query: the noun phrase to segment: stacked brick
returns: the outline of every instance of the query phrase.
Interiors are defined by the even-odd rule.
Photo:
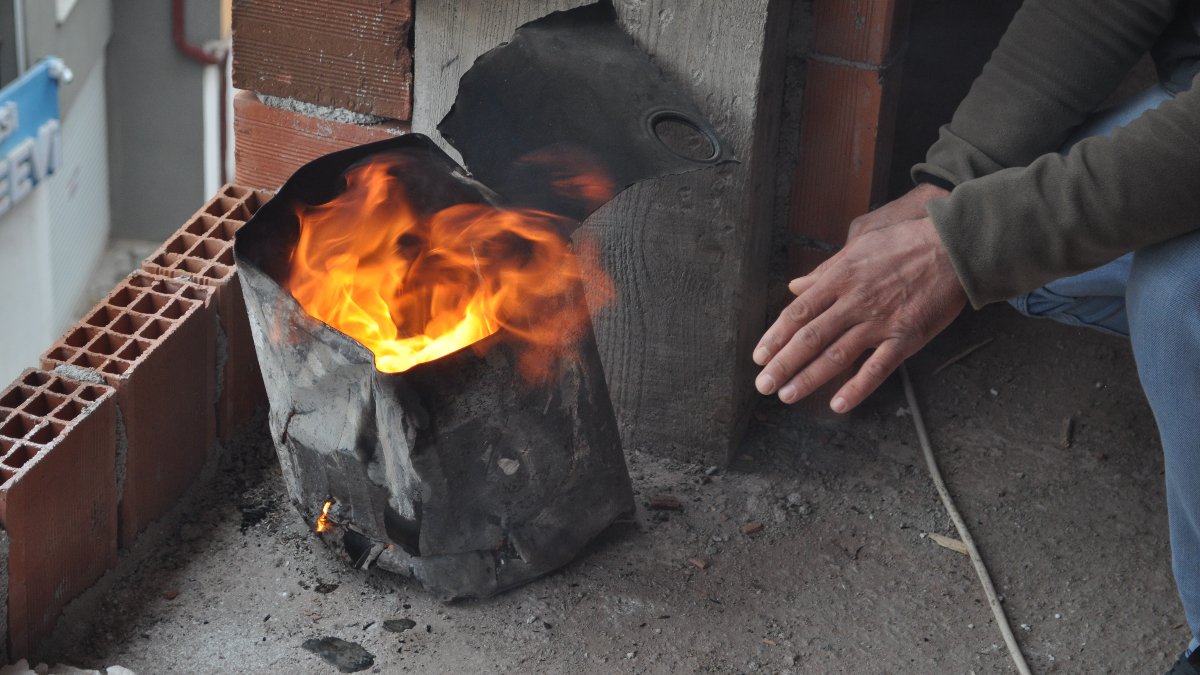
[[[119,550],[130,548],[144,529],[168,512],[200,477],[206,464],[216,456],[217,441],[235,437],[267,402],[232,253],[234,234],[271,196],[266,192],[227,184],[160,247],[42,355],[41,368],[27,371],[0,393],[0,598],[0,627],[7,626],[8,642],[0,640],[0,657],[27,657],[50,634],[63,608],[116,564]]]
[[[896,102],[900,81],[900,63],[897,56],[903,53],[909,12],[909,0],[815,0],[813,7],[813,37],[808,56],[799,156],[790,216],[793,244],[790,249],[792,273],[799,275],[811,271],[844,243],[850,221],[884,200],[887,189],[886,177],[891,157]]]
[[[274,190],[301,165],[325,153],[407,132],[411,118],[412,60],[410,41],[413,11],[412,0],[297,2],[289,0],[238,0],[233,6],[233,82],[243,90],[234,99],[236,182],[245,186]],[[266,105],[258,94],[284,99]]]
[[[0,520],[8,537],[7,576],[7,627],[11,656],[27,655],[36,640],[49,633],[63,607],[98,580],[117,561],[117,491],[116,392],[107,385],[72,381],[47,371],[30,369],[0,394]]]
[[[152,275],[182,280],[213,289],[218,336],[223,349],[218,350],[217,379],[217,433],[222,440],[230,440],[250,419],[256,410],[266,404],[266,395],[254,350],[246,308],[234,264],[232,248],[235,233],[270,197],[269,193],[228,184],[195,214],[153,254],[142,264],[142,269]]]
[[[42,364],[48,371],[62,365],[90,368],[115,389],[125,436],[123,475],[119,475],[119,543],[128,548],[143,528],[165,513],[200,474],[215,436],[215,324],[207,308],[213,292],[210,288],[172,280],[136,275],[127,278],[43,356]]]

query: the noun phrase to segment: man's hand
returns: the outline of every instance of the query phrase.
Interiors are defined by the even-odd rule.
[[[924,183],[918,185],[904,195],[875,210],[854,219],[849,226],[847,242],[863,234],[904,221],[927,217],[927,202],[943,198],[950,194],[946,189],[930,184]]]
[[[924,217],[869,231],[852,238],[843,249],[809,275],[793,280],[788,287],[797,296],[762,338],[753,355],[755,363],[766,366],[756,380],[757,390],[766,395],[778,392],[782,402],[793,403],[816,390],[839,373],[851,367],[862,352],[875,349],[856,375],[835,394],[830,407],[837,413],[848,412],[875,390],[908,357],[920,349],[955,318],[968,300],[931,219]]]

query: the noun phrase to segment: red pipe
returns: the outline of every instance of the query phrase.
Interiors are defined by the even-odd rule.
[[[219,89],[218,105],[220,180],[222,184],[228,182],[226,169],[227,163],[227,119],[226,115],[227,99],[225,76],[228,52],[218,57],[187,41],[186,30],[186,0],[173,0],[172,9],[172,39],[178,51],[195,62],[208,66],[218,66],[221,71]]]
[[[192,60],[205,65],[220,65],[221,59],[188,42],[185,29],[185,0],[173,0],[172,13],[172,33],[174,44],[179,51]]]

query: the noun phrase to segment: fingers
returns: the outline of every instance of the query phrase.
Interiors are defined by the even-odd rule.
[[[893,339],[883,342],[867,360],[854,377],[842,387],[832,399],[830,406],[833,412],[842,413],[848,412],[858,405],[887,379],[912,352],[903,347],[901,341]]]
[[[788,289],[793,295],[797,296],[801,295],[815,284],[816,278],[815,274],[810,274],[792,280],[788,285]]]
[[[851,367],[856,359],[872,345],[869,334],[870,330],[868,326],[861,324],[852,328],[834,342],[779,390],[779,399],[786,404],[791,404],[811,394],[840,373]]]
[[[798,297],[789,304],[760,340],[753,353],[753,360],[757,365],[765,366],[787,345],[797,332],[827,309],[832,304],[832,300],[827,300],[823,294],[808,293],[803,297]]]
[[[839,339],[850,325],[845,314],[845,308],[835,305],[796,329],[786,343],[770,360],[756,379],[756,389],[766,396],[774,393],[825,351],[827,346]],[[773,329],[783,320],[783,316]]]

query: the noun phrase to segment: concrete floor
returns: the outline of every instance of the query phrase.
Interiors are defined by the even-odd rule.
[[[119,663],[139,673],[330,673],[336,670],[300,646],[310,638],[335,637],[359,644],[374,657],[366,672],[569,672],[988,673],[1012,670],[967,558],[932,543],[925,533],[954,534],[927,476],[902,395],[894,383],[852,418],[835,421],[765,401],[735,467],[708,477],[704,468],[642,455],[628,457],[640,504],[635,523],[612,528],[584,556],[556,574],[491,600],[443,605],[403,578],[349,570],[318,543],[287,502],[270,442],[261,430],[231,449],[213,481],[163,531],[156,546],[143,546],[107,586],[95,621],[66,623],[48,660],[93,667]],[[1034,672],[1163,672],[1187,639],[1170,574],[1159,451],[1151,418],[1137,385],[1127,344],[1105,336],[1018,318],[1004,307],[966,316],[911,363],[948,481],[979,543]],[[988,336],[994,342],[935,377],[929,374],[943,360]],[[675,495],[685,503],[681,513],[648,512],[645,502],[658,493]],[[1070,416],[1076,430],[1071,447],[1060,448],[1062,421]],[[383,622],[400,618],[416,622],[411,630],[389,633]],[[761,532],[747,536],[740,528],[750,520],[765,523]]]

